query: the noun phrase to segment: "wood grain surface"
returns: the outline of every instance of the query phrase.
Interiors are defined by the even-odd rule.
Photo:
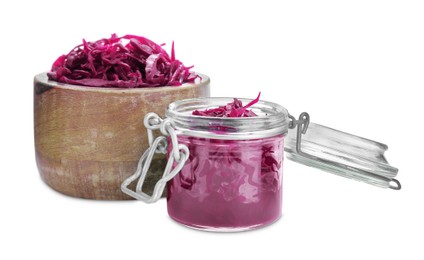
[[[134,173],[139,158],[148,146],[146,130],[143,124],[144,115],[150,112],[154,112],[163,117],[167,105],[174,101],[189,98],[209,96],[209,78],[203,74],[201,83],[188,84],[178,87],[171,87],[127,89],[95,88],[62,84],[47,80],[46,72],[35,76],[34,81],[34,126],[35,152],[38,169],[42,179],[52,188],[67,195],[83,198],[105,200],[114,200],[131,199],[121,191],[120,186],[123,180]],[[163,171],[166,162],[165,155],[154,157],[153,166],[144,185],[145,192],[151,192],[155,182]]]

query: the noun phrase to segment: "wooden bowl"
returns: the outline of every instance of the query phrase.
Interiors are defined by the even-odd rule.
[[[202,81],[177,87],[168,87],[124,89],[87,87],[83,86],[64,84],[48,80],[46,72],[34,76],[34,127],[36,160],[39,172],[45,183],[57,191],[67,195],[83,198],[103,200],[121,200],[130,198],[121,191],[120,186],[123,181],[135,172],[139,158],[148,146],[146,130],[143,124],[143,117],[149,112],[154,112],[163,117],[167,105],[177,100],[199,97],[208,97],[210,92],[210,79],[205,75],[201,75]],[[166,161],[165,156],[155,156],[152,166],[144,185],[144,191],[148,193],[152,191],[154,184],[163,172]]]

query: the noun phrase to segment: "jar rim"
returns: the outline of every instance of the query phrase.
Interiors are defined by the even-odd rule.
[[[169,92],[177,90],[186,89],[192,89],[197,87],[206,85],[210,84],[210,79],[207,75],[200,73],[194,72],[202,78],[192,83],[184,83],[180,86],[166,86],[154,87],[132,88],[103,87],[95,87],[80,85],[71,84],[59,82],[54,80],[50,80],[47,75],[48,72],[42,72],[34,76],[34,85],[37,91],[43,91],[39,89],[48,89],[52,88],[63,89],[73,91],[105,93],[116,93],[120,94],[133,93],[144,93]]]
[[[232,140],[257,139],[269,137],[277,135],[283,135],[287,134],[289,121],[287,109],[276,103],[260,100],[250,108],[259,116],[249,117],[216,117],[192,115],[192,111],[214,108],[233,102],[233,98],[225,97],[211,97],[209,98],[195,98],[176,101],[168,105],[165,115],[171,119],[177,132],[184,135],[209,138]],[[246,105],[251,99],[239,98]]]

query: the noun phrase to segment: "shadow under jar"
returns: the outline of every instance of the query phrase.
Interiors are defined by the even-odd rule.
[[[258,116],[242,118],[221,118],[196,116],[192,115],[192,111],[214,108],[232,102],[231,98],[207,98],[177,101],[169,105],[165,115],[172,120],[178,139],[178,143],[186,145],[189,149],[190,155],[180,173],[168,182],[167,191],[167,207],[169,216],[177,222],[193,228],[215,231],[241,231],[260,227],[274,222],[282,215],[282,178],[284,139],[288,130],[288,113],[286,109],[279,105],[269,102],[261,101],[254,105],[252,109]],[[168,153],[172,150],[172,145],[170,145]],[[251,101],[242,99],[243,103]]]

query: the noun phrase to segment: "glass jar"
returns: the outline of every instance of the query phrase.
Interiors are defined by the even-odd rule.
[[[283,151],[287,152],[287,158],[306,165],[349,178],[384,188],[401,189],[400,182],[395,178],[399,169],[390,165],[385,158],[384,153],[387,149],[387,145],[317,124],[310,123],[309,113],[303,112],[297,119],[287,113],[286,109],[275,103],[260,101],[250,108],[257,116],[252,117],[230,118],[200,116],[192,115],[193,111],[216,108],[232,102],[232,98],[203,98],[176,101],[168,106],[165,120],[153,113],[147,114],[144,119],[150,146],[141,157],[136,172],[122,183],[121,190],[128,195],[147,203],[159,201],[167,183],[167,205],[169,217],[182,224],[196,229],[216,231],[240,231],[261,227],[277,220],[282,214],[282,185]],[[167,153],[168,161],[161,179],[157,182],[151,195],[144,193],[142,187],[155,153]],[[129,188],[132,182],[138,180],[135,191]],[[159,130],[164,136],[154,137],[154,130]],[[240,99],[245,104],[252,100]]]
[[[223,118],[196,116],[191,114],[195,110],[203,110],[218,107],[233,101],[228,98],[209,98],[205,99],[193,99],[178,101],[169,105],[165,115],[173,122],[179,144],[187,145],[190,154],[179,174],[169,181],[167,189],[167,206],[169,216],[176,221],[187,226],[200,229],[223,231],[236,231],[252,229],[272,223],[280,217],[282,212],[282,179],[284,138],[288,130],[288,113],[286,109],[279,105],[269,102],[260,101],[251,109],[259,116],[243,118]],[[173,148],[171,144],[168,149],[168,155]],[[250,101],[241,99],[243,103]]]

